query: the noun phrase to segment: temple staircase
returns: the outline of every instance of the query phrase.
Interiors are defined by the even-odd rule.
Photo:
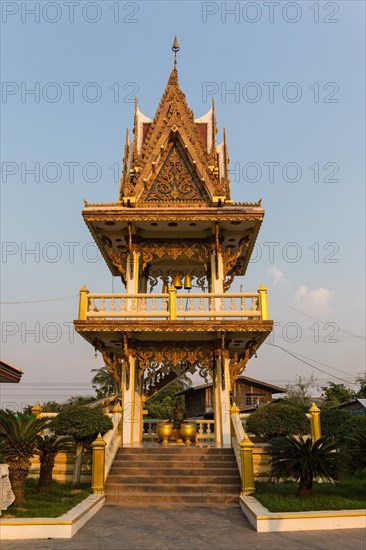
[[[241,482],[233,450],[229,448],[222,449],[213,447],[161,446],[157,447],[123,448],[118,450],[105,486],[106,500],[106,505],[114,505],[131,507],[140,506],[152,507],[221,506],[238,506],[237,501],[241,487]]]

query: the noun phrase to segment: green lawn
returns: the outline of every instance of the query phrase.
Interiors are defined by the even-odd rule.
[[[260,482],[256,483],[256,492],[252,495],[271,512],[288,512],[307,511],[340,510],[359,509],[366,508],[366,473],[352,476],[345,476],[338,484],[324,483],[314,483],[313,496],[307,499],[301,499],[296,496],[298,484],[291,482],[285,482],[275,486],[271,484]]]
[[[2,518],[9,517],[57,517],[65,513],[88,496],[92,491],[90,485],[86,484],[76,485],[60,483],[53,480],[51,492],[47,495],[37,494],[36,489],[38,480],[34,479],[29,479],[26,481],[25,502],[21,507],[15,507],[12,505],[6,510],[2,512]]]

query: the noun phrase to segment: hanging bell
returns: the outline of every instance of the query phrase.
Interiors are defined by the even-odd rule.
[[[168,283],[166,280],[163,282],[162,293],[167,294],[168,292]]]
[[[177,273],[172,280],[172,284],[176,289],[180,289],[182,288],[182,284],[180,276]]]
[[[192,287],[191,277],[190,274],[187,273],[185,276],[184,281],[184,289],[190,290]]]

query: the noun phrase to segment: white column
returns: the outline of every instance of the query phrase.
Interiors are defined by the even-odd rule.
[[[135,357],[129,356],[127,360],[129,367],[129,383],[127,388],[127,377],[126,366],[123,367],[122,388],[123,424],[123,441],[124,445],[131,445],[135,443],[139,443],[142,439],[141,408],[141,391],[138,372],[138,366]],[[138,252],[134,251],[127,257],[127,275],[126,294],[138,294],[139,288],[139,264],[140,256]],[[131,262],[133,262],[133,274],[131,278]],[[128,306],[131,307],[132,303],[131,301]]]
[[[216,366],[214,378],[214,404],[215,426],[215,437],[217,445],[231,445],[230,418],[230,397],[229,358],[226,352],[222,353],[218,350],[216,361]]]
[[[216,254],[211,254],[211,293],[223,293],[223,281],[224,277],[223,270],[223,261],[222,254],[220,251],[217,255],[217,263],[216,260]],[[216,269],[216,262],[217,264],[218,269]]]
[[[127,268],[127,275],[126,294],[137,294],[139,287],[139,264],[140,254],[134,250],[133,252],[128,254],[126,266]],[[133,275],[131,278],[131,261],[133,264]]]
[[[135,389],[134,400],[135,412],[133,426],[133,442],[138,443],[142,442],[142,416],[143,418],[142,411],[143,407],[142,396],[142,383],[141,376],[139,376],[139,369],[136,368],[135,375]]]

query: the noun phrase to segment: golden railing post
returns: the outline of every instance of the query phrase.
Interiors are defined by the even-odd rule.
[[[313,443],[319,439],[321,438],[321,429],[320,414],[320,410],[316,405],[314,401],[308,411],[311,415],[311,436],[312,434]]]
[[[120,442],[119,447],[123,447],[123,418],[122,414],[123,410],[121,405],[119,401],[116,402],[118,403],[114,406],[113,411],[114,414],[119,414],[121,415],[119,420],[118,429],[118,435],[120,438]]]
[[[267,288],[263,285],[262,285],[258,288],[259,298],[259,308],[261,312],[261,320],[268,320],[268,305],[267,292]]]
[[[85,320],[87,319],[88,303],[88,296],[89,292],[88,289],[85,284],[82,287],[79,292],[80,293],[79,304],[79,312],[78,319],[81,320]]]
[[[168,291],[169,293],[169,319],[172,320],[176,320],[177,318],[177,314],[176,299],[177,291],[175,287],[171,286]]]
[[[255,491],[254,478],[253,457],[253,453],[254,445],[249,438],[247,434],[245,434],[243,439],[240,444],[241,459],[242,473],[242,487],[241,496],[245,496],[250,494]]]
[[[104,485],[105,463],[105,451],[106,443],[99,432],[97,439],[92,443],[93,456],[92,463],[92,487],[93,493],[98,494],[104,494]]]
[[[38,400],[32,408],[31,411],[33,415],[37,418],[40,418],[43,411],[42,407],[41,406],[39,401]]]

